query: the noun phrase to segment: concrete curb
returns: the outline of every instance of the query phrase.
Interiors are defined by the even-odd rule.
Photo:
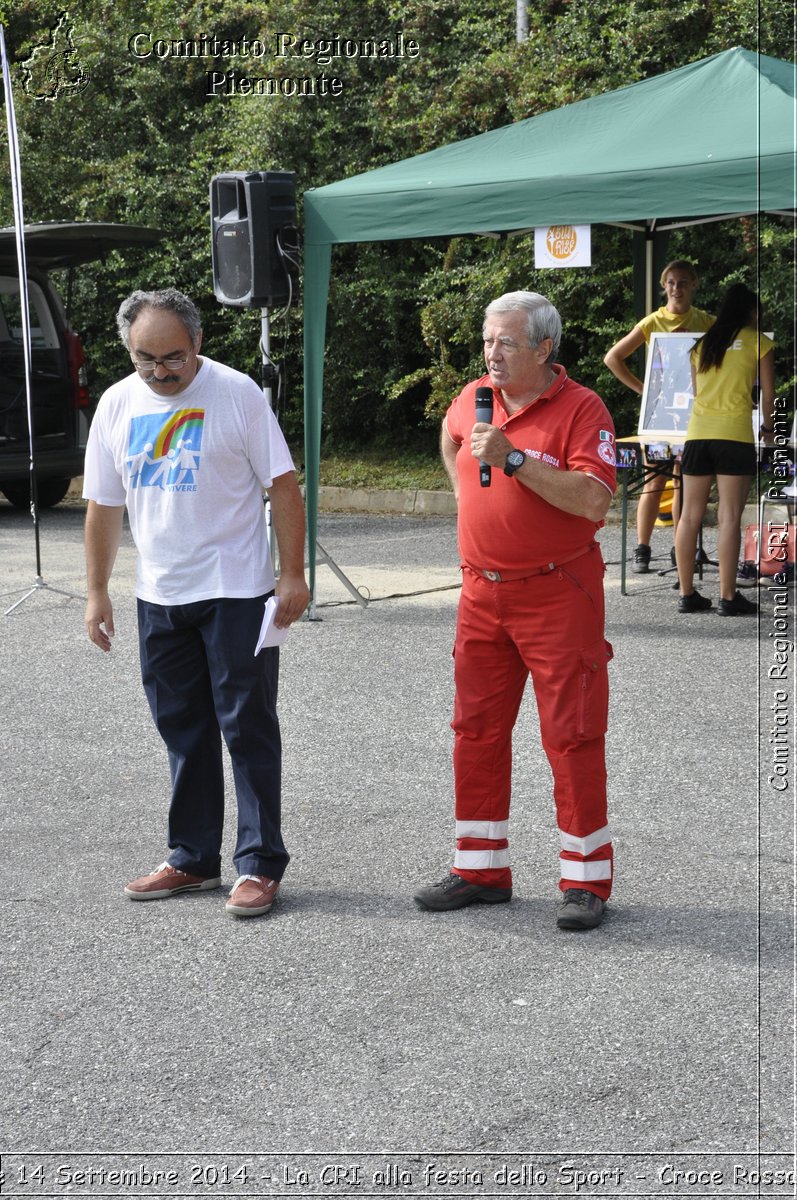
[[[457,508],[453,493],[449,492],[418,489],[414,490],[384,490],[368,488],[357,488],[321,486],[319,490],[319,511],[397,513],[407,515],[456,515]]]
[[[452,492],[421,490],[388,490],[323,486],[319,490],[319,512],[356,512],[393,513],[409,515],[455,516],[458,510]],[[617,525],[622,523],[622,500],[619,492],[613,500],[605,521],[606,525]],[[767,519],[776,522],[788,520],[788,511],[785,505],[767,504]],[[742,527],[758,522],[758,505],[749,503],[743,511]],[[710,504],[707,509],[704,523],[709,528],[717,525],[716,504]],[[629,528],[633,527],[636,501],[629,501]]]
[[[457,506],[452,492],[419,489],[411,490],[320,486],[319,491],[319,512],[362,512],[428,516],[456,516]],[[781,522],[788,520],[788,511],[785,505],[766,504],[766,517],[768,521]],[[619,493],[613,501],[606,518],[606,525],[621,524],[621,498]],[[758,522],[758,506],[749,503],[743,511],[742,527]],[[83,479],[79,477],[72,481],[67,497],[71,501],[81,500]],[[705,525],[710,527],[716,525],[716,505],[710,505],[706,513]],[[629,503],[629,527],[632,527],[635,502]]]

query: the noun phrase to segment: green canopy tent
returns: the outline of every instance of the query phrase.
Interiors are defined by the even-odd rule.
[[[795,67],[790,63],[735,48],[658,76],[305,193],[304,353],[305,465],[311,590],[314,595],[326,312],[332,244],[515,231],[556,224],[618,224],[645,231],[649,241],[664,217],[671,226],[758,212],[790,212],[794,207],[794,119]],[[677,223],[672,210],[673,196],[678,196]]]

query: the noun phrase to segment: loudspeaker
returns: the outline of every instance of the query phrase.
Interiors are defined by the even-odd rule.
[[[295,174],[289,172],[266,171],[262,172],[236,172],[214,176],[211,181],[210,193],[213,283],[215,297],[224,305],[267,308],[289,304],[298,294],[299,247],[296,223]]]

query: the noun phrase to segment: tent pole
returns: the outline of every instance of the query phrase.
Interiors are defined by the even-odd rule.
[[[316,612],[316,566],[318,560],[327,565],[364,608],[368,603],[317,541],[317,526],[319,486],[324,345],[331,257],[331,244],[312,244],[313,212],[307,195],[305,201],[305,238],[304,385],[305,447],[305,496],[309,585],[311,597],[307,613],[308,620],[320,620]]]

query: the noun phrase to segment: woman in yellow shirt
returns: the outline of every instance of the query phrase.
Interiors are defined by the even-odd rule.
[[[698,285],[698,274],[693,264],[685,260],[674,260],[665,266],[660,279],[660,285],[666,297],[666,304],[639,321],[630,332],[617,342],[605,355],[604,363],[618,379],[641,397],[643,392],[643,383],[626,364],[626,359],[643,344],[649,344],[651,333],[702,332],[710,328],[714,320],[713,316],[703,310],[692,307],[692,300]],[[636,517],[637,539],[632,568],[635,573],[648,573],[651,556],[650,540],[658,514],[661,496],[666,480],[665,475],[653,475],[645,479],[643,490],[639,498]],[[673,499],[673,527],[677,529],[678,513],[678,490],[676,486]]]
[[[736,283],[729,289],[714,324],[692,351],[692,369],[695,398],[689,421],[681,466],[683,486],[682,507],[675,543],[680,590],[679,613],[705,612],[713,606],[711,600],[700,595],[693,587],[695,549],[713,478],[717,477],[718,503],[719,614],[728,616],[751,615],[758,609],[736,590],[736,575],[741,536],[741,518],[756,468],[756,453],[752,422],[752,389],[758,377],[761,391],[762,433],[771,433],[774,414],[774,369],[772,341],[759,331],[760,311],[758,296],[745,285]]]

